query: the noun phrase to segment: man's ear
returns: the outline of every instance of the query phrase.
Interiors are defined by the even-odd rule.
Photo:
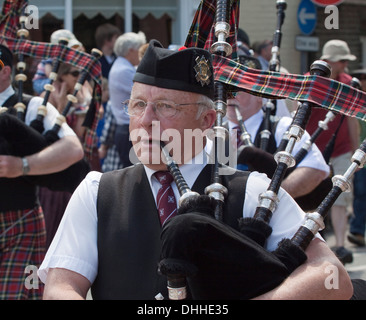
[[[10,77],[12,73],[12,68],[10,66],[6,65],[7,66],[4,66],[2,70],[3,70],[3,73],[5,77],[9,77],[8,76]]]
[[[216,111],[212,109],[211,109],[204,112],[203,113],[201,117],[201,125],[204,131],[205,130],[211,128],[214,124],[216,120]]]

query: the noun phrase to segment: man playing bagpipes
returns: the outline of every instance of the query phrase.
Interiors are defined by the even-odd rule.
[[[91,157],[96,135],[95,131],[100,99],[100,65],[94,57],[67,47],[64,40],[58,44],[52,44],[28,41],[26,38],[29,33],[25,26],[27,17],[23,14],[28,1],[9,1],[4,1],[0,24],[0,53],[3,66],[0,72],[0,104],[1,108],[0,121],[0,192],[1,196],[0,207],[0,299],[36,299],[41,297],[43,292],[43,284],[29,283],[27,277],[29,268],[38,268],[45,254],[45,225],[43,213],[38,198],[38,185],[46,186],[53,190],[67,190],[72,192],[90,169],[86,159]],[[52,83],[57,76],[57,70],[60,62],[67,62],[84,70],[83,82],[88,74],[96,83],[94,88],[96,98],[88,113],[89,117],[85,124],[88,128],[83,148],[75,133],[63,120],[65,116],[60,114],[48,101],[48,96],[43,98],[24,95],[23,85],[27,78],[25,74],[26,64],[24,60],[25,55],[43,59],[54,59],[53,68],[50,77],[50,83],[44,87],[50,95],[52,89]],[[17,87],[16,92],[12,86],[12,72],[17,73],[14,78]],[[16,67],[13,67],[13,54],[18,56]],[[71,95],[71,104],[75,98]]]
[[[63,124],[59,134],[60,140],[46,148],[40,147],[39,152],[26,153],[32,140],[32,129],[25,131],[24,126],[28,125],[36,116],[38,107],[42,104],[42,98],[28,96],[28,101],[25,112],[25,124],[20,121],[7,127],[7,123],[11,123],[14,115],[2,114],[0,140],[0,192],[1,196],[0,207],[1,222],[0,227],[1,248],[0,261],[0,299],[36,299],[42,296],[42,286],[38,289],[27,290],[25,286],[25,279],[27,275],[25,271],[27,266],[39,266],[45,254],[45,240],[46,234],[42,209],[39,204],[37,194],[37,186],[27,178],[31,176],[50,174],[64,169],[83,158],[83,148],[76,135],[67,124]],[[7,107],[9,113],[15,114],[14,105],[18,100],[18,93],[14,91],[12,85],[13,55],[7,47],[0,45],[0,53],[4,66],[0,72],[0,104],[3,108]],[[57,110],[50,104],[47,104],[47,114],[44,120],[45,130],[51,129],[58,114]]]
[[[252,144],[259,148],[261,125],[263,117],[262,106],[262,97],[257,96],[244,92],[240,92],[233,98],[228,100],[228,108],[227,113],[229,130],[235,136],[232,142],[236,143],[235,147],[243,145],[241,138],[237,139],[239,128],[235,109],[237,108],[240,113],[247,131],[251,135]],[[305,195],[310,192],[324,179],[329,175],[329,168],[318,148],[314,144],[307,156],[292,173],[285,178],[281,186],[294,198]],[[268,151],[271,155],[275,153],[281,141],[284,134],[292,122],[292,118],[286,117],[277,117],[272,120],[272,131]],[[253,170],[266,173],[266,171],[262,171],[257,168],[267,168],[269,164],[266,157],[260,158],[256,157],[255,160],[248,162],[251,172]],[[294,151],[294,155],[310,137],[307,132],[296,145]],[[242,154],[242,157],[248,157],[251,159],[249,155]],[[241,151],[244,153],[249,149]],[[262,164],[257,162],[263,161]],[[235,128],[235,133],[232,132]]]
[[[136,154],[140,162],[131,167],[109,173],[91,172],[75,191],[66,210],[59,229],[38,273],[45,286],[44,299],[84,299],[91,286],[93,299],[154,299],[159,293],[166,297],[166,277],[157,272],[157,264],[161,258],[161,250],[169,240],[169,229],[176,228],[175,222],[187,218],[186,223],[203,227],[203,233],[188,232],[187,238],[181,239],[184,245],[192,242],[206,252],[205,245],[214,247],[221,243],[222,247],[210,251],[219,256],[234,249],[230,245],[224,249],[226,241],[245,244],[249,254],[235,255],[233,265],[254,264],[251,269],[262,269],[266,259],[272,260],[271,267],[258,277],[272,284],[274,288],[260,291],[254,279],[247,283],[255,288],[254,297],[261,299],[349,299],[352,294],[352,286],[346,270],[321,238],[317,235],[306,250],[306,261],[284,280],[277,281],[274,272],[286,273],[284,266],[269,254],[282,238],[291,237],[304,220],[304,214],[294,201],[284,190],[280,188],[278,207],[270,224],[273,230],[266,243],[264,248],[249,240],[238,239],[238,219],[252,216],[256,208],[258,195],[266,189],[269,181],[264,175],[233,170],[231,175],[223,175],[223,183],[228,190],[224,213],[224,221],[228,226],[218,222],[210,216],[211,197],[200,197],[194,208],[189,205],[177,208],[179,198],[177,183],[171,182],[166,162],[161,156],[160,145],[162,141],[173,153],[188,187],[201,194],[210,181],[212,164],[208,163],[205,148],[206,134],[215,121],[215,112],[213,108],[214,86],[211,55],[207,50],[196,48],[186,48],[176,52],[164,49],[158,41],[152,40],[137,70],[130,100],[124,104],[131,118],[130,131]],[[336,267],[339,273],[339,290],[330,290],[324,285],[328,267]],[[209,228],[222,235],[216,239],[205,233]],[[230,273],[224,272],[224,276],[231,277]],[[243,292],[238,299],[247,295]],[[194,136],[186,134],[194,131]]]

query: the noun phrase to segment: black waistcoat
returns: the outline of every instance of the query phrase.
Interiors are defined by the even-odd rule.
[[[270,153],[270,154],[274,154],[275,153],[277,149],[275,137],[276,128],[279,120],[277,117],[271,116],[270,119],[270,126],[269,130],[271,133],[266,151]],[[256,147],[260,148],[260,143],[261,139],[260,134],[264,129],[265,121],[264,118],[258,130],[253,143]]]
[[[157,269],[161,248],[160,234],[161,230],[158,214],[152,192],[143,166],[139,164],[132,167],[112,172],[104,173],[100,181],[97,201],[98,223],[98,275],[92,287],[92,293],[93,299],[122,299],[147,300],[154,299],[156,294],[161,293],[166,297],[166,278],[157,274]],[[228,196],[225,206],[224,221],[238,230],[238,218],[242,216],[247,178],[249,173],[239,171],[232,175],[224,176],[222,182],[228,189]],[[211,165],[207,165],[196,180],[192,189],[204,195],[204,188],[211,183],[210,179]]]

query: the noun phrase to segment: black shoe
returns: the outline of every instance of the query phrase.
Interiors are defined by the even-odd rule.
[[[352,233],[348,234],[347,238],[351,243],[356,244],[356,245],[361,247],[365,246],[365,237],[360,234],[359,234]]]
[[[350,263],[354,262],[353,261],[353,255],[351,251],[349,250],[348,250],[342,246],[334,249],[334,251],[336,255],[343,264]]]

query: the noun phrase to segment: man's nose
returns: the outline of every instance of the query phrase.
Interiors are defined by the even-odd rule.
[[[157,120],[157,117],[155,111],[155,107],[153,103],[149,102],[148,102],[143,115],[141,117],[141,122],[146,125],[146,124],[150,124],[153,122],[151,121]]]

